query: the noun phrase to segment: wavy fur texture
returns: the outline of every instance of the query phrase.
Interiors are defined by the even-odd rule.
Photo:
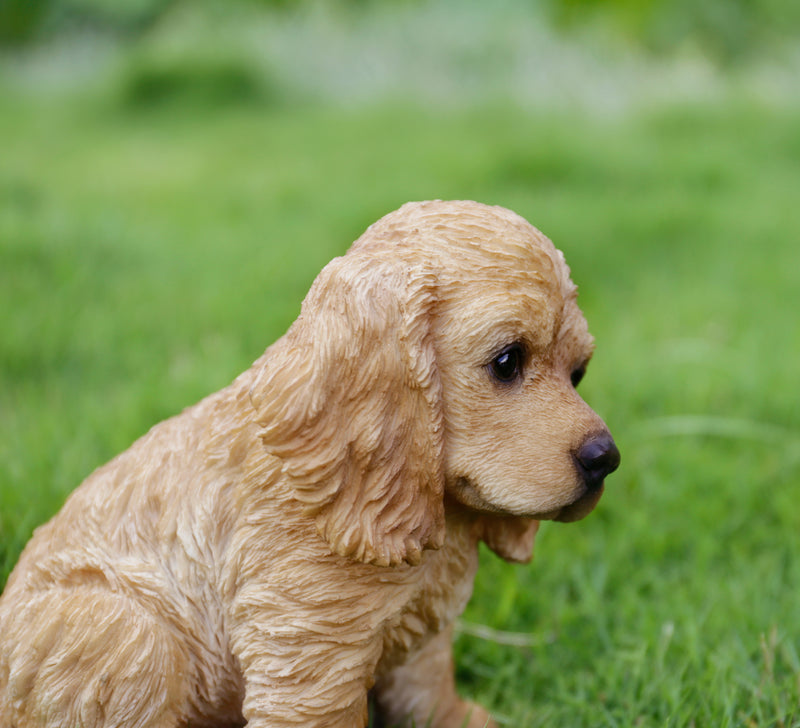
[[[592,346],[563,257],[542,234],[512,212],[471,202],[408,203],[369,228],[346,255],[331,262],[316,279],[292,328],[230,386],[158,426],[82,483],[52,520],[35,531],[0,598],[0,727],[232,726],[346,728],[366,725],[369,690],[385,725],[493,726],[485,709],[462,700],[455,691],[450,643],[452,626],[470,598],[481,540],[506,560],[527,562],[540,518],[573,520],[590,511],[599,497],[575,464],[575,453],[586,440],[606,432],[603,422],[584,404],[570,383],[570,374],[589,360]],[[514,381],[498,381],[492,364],[511,344],[522,353]]]

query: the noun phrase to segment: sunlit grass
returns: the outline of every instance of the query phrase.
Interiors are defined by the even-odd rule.
[[[466,622],[531,637],[517,645],[466,629],[456,642],[461,686],[514,725],[792,726],[800,724],[800,625],[797,618],[800,449],[797,391],[800,206],[796,202],[800,149],[800,118],[744,105],[654,112],[616,120],[531,114],[506,103],[450,114],[399,104],[350,112],[254,102],[218,112],[202,104],[130,110],[117,99],[87,103],[17,101],[6,97],[0,108],[0,168],[0,579],[4,579],[33,527],[54,513],[68,492],[90,472],[155,423],[228,383],[288,327],[313,276],[372,221],[410,199],[470,198],[511,207],[536,224],[567,253],[598,348],[581,392],[607,418],[624,456],[596,513],[580,524],[542,526],[533,565],[512,568],[486,552]]]

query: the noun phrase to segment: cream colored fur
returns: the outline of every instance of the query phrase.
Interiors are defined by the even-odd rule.
[[[450,647],[451,627],[470,597],[480,540],[509,561],[528,561],[539,518],[573,520],[591,510],[600,493],[588,493],[574,463],[574,449],[606,428],[570,385],[570,373],[590,358],[592,346],[563,257],[541,233],[510,211],[466,202],[409,204],[370,227],[345,256],[330,263],[315,281],[292,328],[230,386],[160,425],[83,482],[53,519],[34,533],[0,598],[0,727],[219,726],[350,728],[366,725],[369,690],[387,725],[412,720],[438,728],[487,726],[487,711],[461,700],[455,693]],[[519,340],[530,354],[525,381],[510,386],[493,379],[489,363],[502,347]]]

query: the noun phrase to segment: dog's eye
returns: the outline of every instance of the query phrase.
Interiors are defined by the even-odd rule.
[[[520,344],[514,344],[507,347],[496,356],[491,362],[489,366],[491,372],[494,377],[501,382],[505,383],[509,383],[521,376],[524,357],[524,353]]]
[[[586,365],[584,364],[575,369],[571,374],[571,382],[573,387],[577,387],[580,383],[584,377],[586,372]]]

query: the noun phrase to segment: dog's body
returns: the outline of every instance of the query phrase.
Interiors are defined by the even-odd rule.
[[[0,598],[0,728],[39,726],[291,726],[351,728],[366,725],[368,690],[387,724],[412,720],[439,728],[486,726],[489,714],[456,696],[450,653],[451,626],[469,600],[481,539],[506,560],[529,560],[539,518],[574,520],[592,509],[619,457],[602,422],[577,396],[569,379],[585,367],[592,347],[564,261],[547,240],[514,213],[471,203],[423,203],[406,206],[372,226],[344,257],[332,262],[318,277],[293,328],[230,386],[159,426],[85,481],[54,519],[36,531]]]

